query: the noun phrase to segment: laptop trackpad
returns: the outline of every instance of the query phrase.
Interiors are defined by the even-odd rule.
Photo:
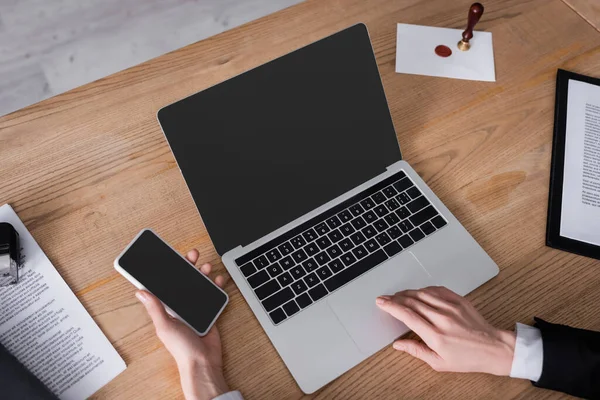
[[[392,259],[342,289],[327,300],[329,305],[354,341],[361,352],[370,355],[391,343],[400,336],[409,331],[405,325],[378,308],[375,302],[377,296],[386,294],[391,295],[401,290],[422,288],[433,284],[430,275],[410,251]]]

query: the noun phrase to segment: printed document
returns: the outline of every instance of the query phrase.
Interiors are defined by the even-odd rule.
[[[569,80],[568,91],[565,156],[560,234],[565,237],[600,246],[600,87],[584,82]]]
[[[10,223],[18,232],[23,253],[25,257],[23,266],[19,272],[18,284],[0,287],[0,343],[57,396],[62,400],[84,400],[126,369],[125,363],[48,259],[11,207],[5,205],[0,207],[0,221]]]

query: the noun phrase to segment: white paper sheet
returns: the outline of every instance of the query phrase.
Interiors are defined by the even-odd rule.
[[[8,204],[0,207],[0,221],[10,223],[19,233],[22,250],[25,256],[25,264],[19,272],[19,282],[15,285],[0,288],[0,343],[10,352],[48,387],[56,395],[62,400],[81,400],[87,398],[127,368],[125,363],[59,274],[13,210]]]
[[[566,137],[560,235],[565,237],[600,246],[600,87],[579,81],[569,80],[568,88]]]
[[[491,32],[474,31],[474,37],[470,40],[471,48],[467,51],[458,50],[457,43],[462,37],[463,30],[404,24],[397,24],[396,73],[403,73],[483,81],[495,81],[495,71],[492,38]],[[452,55],[446,58],[436,55],[435,48],[439,45],[444,45],[452,49]]]

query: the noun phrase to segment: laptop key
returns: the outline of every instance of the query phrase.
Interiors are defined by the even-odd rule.
[[[283,256],[290,254],[294,249],[292,245],[288,242],[285,242],[285,243],[279,246],[278,248],[282,255],[285,255]]]
[[[323,249],[321,250],[328,248],[332,243],[330,239],[326,236],[321,236],[316,242],[320,249]]]
[[[388,258],[383,250],[379,249],[379,250],[362,259],[355,264],[346,268],[337,274],[334,275],[324,282],[325,287],[331,292],[335,290],[375,267],[384,261]]]
[[[429,203],[427,199],[423,196],[422,196],[407,204],[406,207],[413,213],[415,213],[427,206]]]
[[[296,280],[291,286],[292,289],[296,295],[299,295],[307,290],[308,288],[306,284],[303,280]]]
[[[304,277],[304,281],[308,286],[309,287],[313,287],[319,283],[320,281],[316,274],[313,272]]]
[[[344,210],[338,214],[339,219],[344,223],[349,221],[352,219],[352,215],[349,210]]]
[[[338,242],[339,240],[343,239],[344,236],[343,235],[339,230],[340,229],[335,229],[327,235],[330,240],[334,243]]]
[[[344,236],[348,236],[355,232],[355,230],[353,226],[349,223],[346,223],[340,227],[340,230]]]
[[[307,272],[311,272],[315,270],[318,266],[316,262],[312,257],[311,259],[309,259],[302,264],[304,268]]]
[[[438,229],[446,225],[446,220],[445,222],[444,218],[439,215],[437,216],[431,220],[432,224]]]
[[[354,246],[352,242],[349,238],[347,238],[338,243],[343,252],[350,250]]]
[[[287,317],[283,310],[280,308],[279,308],[269,313],[269,315],[274,324],[277,324],[282,321],[286,319]]]
[[[263,270],[262,270],[247,278],[248,282],[252,288],[256,288],[266,282],[270,279],[269,275]]]
[[[385,232],[389,235],[391,239],[395,239],[399,238],[402,234],[402,232],[398,226],[393,226]]]
[[[317,275],[322,279],[320,280],[324,280],[332,276],[332,272],[331,271],[327,266],[323,266],[316,271]]]
[[[292,257],[296,263],[299,263],[307,259],[308,257],[304,250],[302,249],[300,249],[293,253],[292,252]]]
[[[308,255],[309,257],[313,256],[319,252],[320,250],[317,244],[313,242],[305,246],[304,249]]]
[[[269,265],[270,264],[266,258],[265,256],[260,256],[254,260],[254,264],[256,267],[259,270]]]
[[[366,238],[370,238],[376,235],[377,234],[377,230],[371,225],[370,225],[366,227],[361,231],[363,233]]]
[[[377,241],[381,246],[385,246],[387,244],[391,241],[390,237],[384,232],[383,232],[378,235],[375,238]]]
[[[318,264],[321,266],[329,262],[331,259],[328,254],[324,251],[318,254],[314,257]]]
[[[273,264],[270,266],[266,268],[268,269],[266,269],[270,276],[273,278],[277,276],[283,272],[283,270],[279,264]]]
[[[283,309],[288,316],[292,316],[293,315],[301,309],[299,307],[294,300],[292,300],[282,306]]]
[[[409,188],[406,192],[412,199],[414,199],[422,195],[418,188],[413,186],[414,187]]]
[[[414,226],[418,226],[437,215],[437,212],[434,207],[430,205],[417,213],[408,218]]]
[[[340,259],[341,259],[345,266],[349,266],[355,262],[356,262],[356,258],[355,257],[351,252],[348,252],[343,255],[342,255]]]
[[[366,210],[368,210],[374,207],[375,205],[374,201],[370,198],[366,198],[360,202],[361,206]]]
[[[332,229],[334,229],[338,227],[342,224],[338,217],[336,216],[330,217],[327,221],[328,226]]]
[[[263,306],[268,312],[282,305],[290,300],[294,298],[294,294],[292,290],[288,287],[286,287],[273,295],[262,301]]]
[[[355,204],[355,205],[350,207],[349,209],[350,211],[354,217],[358,216],[364,212],[365,211],[361,206],[360,204]]]
[[[335,259],[328,264],[329,267],[333,273],[337,273],[343,269],[344,269],[344,265],[343,264],[339,259]]]
[[[371,239],[364,243],[365,248],[370,252],[374,252],[375,250],[379,249],[379,246],[375,239]]]
[[[405,207],[401,207],[400,209],[396,210],[396,214],[400,219],[404,219],[409,217],[411,214],[409,210]]]
[[[378,217],[382,217],[388,213],[388,209],[383,205],[379,205],[374,208],[374,211]]]
[[[274,248],[266,253],[266,256],[268,260],[272,263],[278,260],[282,257],[280,252],[276,249]]]
[[[364,218],[367,223],[371,223],[378,219],[377,215],[372,211],[367,211],[362,217]]]
[[[291,256],[288,256],[279,261],[280,266],[285,270],[288,270],[296,264],[292,258]]]
[[[335,258],[339,256],[342,252],[340,248],[337,244],[335,244],[326,250],[329,255],[331,258]]]
[[[364,219],[360,216],[357,216],[356,218],[351,221],[352,226],[356,229],[358,230],[361,229],[367,225],[367,224]]]
[[[413,229],[414,227],[410,221],[411,220],[403,220],[405,221],[401,221],[398,225],[400,228],[404,233],[407,233]]]
[[[293,280],[291,276],[288,272],[284,272],[284,273],[278,276],[277,279],[282,288],[290,284]]]
[[[425,236],[421,230],[418,227],[409,232],[410,237],[416,242],[420,240],[425,237]]]
[[[326,288],[325,288],[323,284],[320,284],[309,290],[309,294],[313,301],[317,301],[323,297],[328,293]]]
[[[392,198],[398,193],[394,187],[393,186],[389,186],[385,188],[381,191],[385,194],[388,199]]]
[[[306,275],[306,271],[304,269],[301,265],[297,265],[297,266],[291,269],[290,272],[294,279],[299,279]]]
[[[247,277],[251,275],[257,271],[256,267],[250,262],[244,265],[245,266],[240,267],[240,269],[244,276]]]
[[[394,213],[390,213],[384,217],[385,221],[391,226],[394,225],[400,221],[400,220],[396,214]]]
[[[400,193],[396,198],[396,199],[401,205],[405,205],[411,201],[411,199],[406,192],[402,192],[404,193]]]
[[[360,259],[365,257],[368,253],[368,252],[363,245],[361,245],[352,250],[352,252],[357,259]]]
[[[309,293],[305,293],[295,299],[297,303],[301,308],[305,308],[311,304],[312,304],[312,300],[308,294]]]
[[[386,221],[382,218],[373,223],[373,226],[378,230],[376,231],[381,232],[387,229],[390,226],[385,222]]]
[[[420,229],[427,235],[429,235],[435,231],[436,229],[433,224],[429,221],[427,221],[420,226]]]
[[[397,241],[393,241],[388,244],[389,245],[384,246],[384,249],[388,256],[391,257],[400,252],[402,249],[401,245],[396,242]]]
[[[302,236],[299,235],[290,240],[291,244],[293,245],[295,249],[297,249],[305,245],[306,243]]]
[[[312,228],[306,231],[307,232],[302,233],[302,237],[307,241],[305,242],[310,242],[314,240],[318,237],[315,231]]]
[[[350,237],[352,241],[355,245],[358,245],[362,243],[366,240],[365,236],[360,232],[355,232],[355,233],[350,236]]]
[[[280,286],[276,280],[272,280],[254,290],[257,296],[260,300],[262,300],[270,296],[276,292],[280,289]]]
[[[406,234],[406,235],[401,236],[398,240],[399,244],[402,245],[403,248],[407,248],[413,244],[414,242],[410,236]]]
[[[371,197],[377,205],[383,202],[387,199],[385,195],[381,192],[378,192],[371,196]]]
[[[323,235],[330,231],[330,229],[325,222],[322,222],[315,227],[316,232],[320,235]]]
[[[400,205],[396,199],[392,198],[384,203],[389,210],[392,211],[393,211],[400,207]]]
[[[393,184],[394,188],[399,192],[402,192],[412,186],[413,186],[412,181],[408,178],[406,177],[402,179]]]

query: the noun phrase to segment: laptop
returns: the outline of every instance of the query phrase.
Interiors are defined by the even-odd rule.
[[[441,284],[463,296],[498,274],[498,267],[406,161],[402,157],[366,26],[360,23],[165,107],[159,111],[157,117],[215,247],[226,268],[292,375],[305,393],[314,392],[409,331],[405,325],[376,308],[376,296]]]

